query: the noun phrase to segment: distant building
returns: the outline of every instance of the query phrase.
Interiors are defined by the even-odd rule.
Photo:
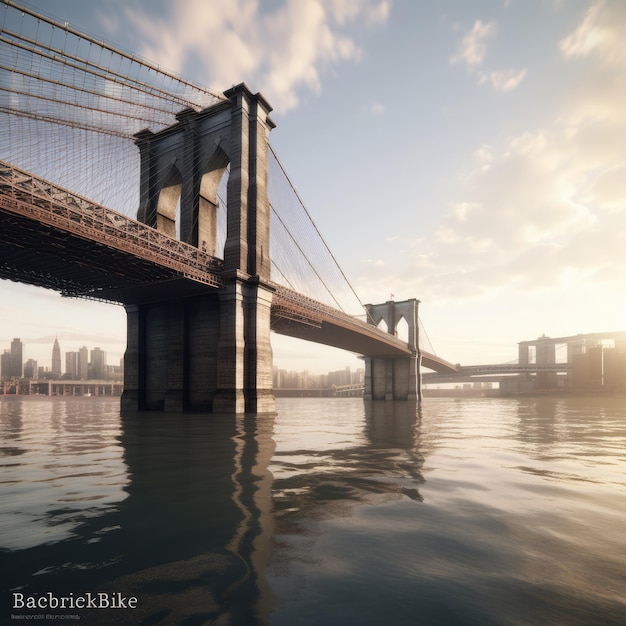
[[[87,380],[89,376],[89,361],[88,350],[86,346],[79,349],[77,359],[77,378],[80,380]]]
[[[52,365],[51,370],[53,378],[61,378],[62,374],[61,359],[61,352],[58,340],[55,336],[55,339],[52,350]]]
[[[9,349],[5,349],[2,355],[0,355],[0,378],[8,380],[12,378],[11,374],[12,368],[11,353]]]
[[[43,366],[39,366],[38,369],[38,379],[41,380],[51,380],[55,378],[52,374],[51,370],[48,368]]]
[[[566,376],[559,376],[553,371],[538,371],[535,378],[535,387],[542,390],[566,387],[576,390],[587,390],[602,389],[623,392],[626,388],[626,331],[579,334],[574,336],[554,338],[542,336],[535,340],[519,342],[519,364],[553,365],[566,362],[570,367]]]
[[[78,352],[65,352],[65,372],[66,376],[72,380],[76,380],[78,376]]]
[[[32,379],[34,380],[38,379],[38,366],[37,361],[32,359],[28,359],[24,365],[24,378],[28,379]]]
[[[345,369],[325,374],[312,374],[307,370],[299,372],[289,371],[275,367],[273,369],[273,383],[274,389],[282,389],[297,390],[331,389],[337,386],[363,384],[365,369],[360,367],[356,372],[352,372],[348,365]]]
[[[21,378],[23,374],[23,344],[19,338],[14,338],[11,344],[11,370],[10,377]]]
[[[332,372],[329,372],[328,377],[328,381],[330,385],[342,386],[352,384],[352,373],[348,365],[345,369]]]
[[[91,379],[104,380],[107,376],[107,361],[106,352],[97,347],[92,350],[90,355],[91,367]]]

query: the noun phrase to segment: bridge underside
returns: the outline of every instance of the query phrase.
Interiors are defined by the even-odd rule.
[[[373,356],[399,357],[410,356],[411,352],[406,345],[402,346],[395,342],[384,343],[379,336],[368,336],[338,320],[325,320],[314,323],[300,322],[289,319],[275,313],[272,317],[272,330],[279,334],[334,347],[362,355]]]
[[[216,293],[217,289],[184,276],[180,271],[164,266],[158,262],[140,258],[136,254],[113,248],[89,238],[77,239],[77,235],[29,218],[2,211],[0,206],[0,278],[54,290],[66,296],[90,298],[125,305],[137,305],[184,298]]]
[[[0,277],[58,291],[65,295],[90,297],[127,304],[157,299],[157,293],[163,293],[164,286],[173,297],[182,297],[195,294],[199,291],[215,290],[195,281],[184,279],[179,272],[159,264],[113,248],[87,238],[81,239],[78,246],[76,236],[40,222],[0,210]]]

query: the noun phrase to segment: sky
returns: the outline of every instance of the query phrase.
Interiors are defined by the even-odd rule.
[[[173,0],[32,0],[26,4],[219,92],[244,81],[273,105],[271,142],[333,253],[364,304],[418,297],[421,317],[431,349],[449,361],[466,365],[514,361],[518,342],[545,335],[555,337],[594,332],[626,330],[626,24],[626,3],[614,0]],[[52,343],[58,335],[62,351],[98,346],[109,352],[109,363],[118,363],[125,346],[125,314],[122,307],[61,298],[52,292],[0,280],[0,352],[17,336],[26,343],[26,356],[50,367]],[[353,355],[273,335],[274,363],[280,368],[321,372],[362,365]]]

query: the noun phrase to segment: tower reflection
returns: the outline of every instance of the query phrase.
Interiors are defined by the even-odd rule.
[[[148,420],[142,415],[122,418],[123,434],[121,439],[130,476],[127,499],[119,506],[119,529],[110,536],[116,543],[105,550],[112,555],[117,545],[121,555],[120,562],[108,568],[111,575],[102,588],[139,597],[139,605],[132,618],[151,623],[203,623],[208,619],[230,624],[265,623],[272,603],[263,573],[271,551],[272,524],[270,495],[272,478],[268,468],[273,452],[273,416],[259,418],[212,415],[162,416]]]
[[[46,514],[52,524],[63,507],[75,522],[66,539],[2,554],[4,563],[11,573],[2,584],[6,596],[15,589],[27,595],[50,593],[59,596],[106,592],[137,598],[136,609],[72,611],[90,624],[129,623],[171,624],[194,623],[265,624],[273,602],[263,573],[271,552],[272,524],[271,495],[272,476],[268,468],[273,452],[273,417],[253,418],[213,415],[135,415],[122,416],[118,444],[109,443],[115,454],[99,447],[91,474],[85,473],[92,493],[98,492],[98,483],[118,475],[123,492],[118,488],[107,507],[89,507],[89,490],[84,490],[78,503],[49,502]],[[85,436],[84,451],[88,449],[91,439]]]

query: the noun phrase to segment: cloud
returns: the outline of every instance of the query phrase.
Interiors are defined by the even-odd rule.
[[[318,94],[321,89],[321,76],[339,63],[360,61],[362,52],[353,33],[355,27],[364,29],[378,26],[387,20],[390,9],[390,0],[287,0],[269,9],[256,0],[231,0],[224,2],[213,0],[187,0],[174,5],[168,4],[165,13],[148,13],[130,5],[124,9],[124,16],[138,35],[141,55],[174,72],[190,76],[214,89],[225,89],[240,82],[247,82],[254,91],[260,85],[265,96],[282,113],[298,106],[303,89]],[[109,28],[114,28],[109,17]]]
[[[621,181],[626,170],[626,153],[621,163],[613,163],[610,149],[607,157],[585,151],[586,140],[583,133],[571,133],[571,127],[557,124],[554,128],[525,133],[508,139],[497,152],[493,146],[490,159],[476,157],[474,168],[463,187],[461,200],[453,203],[438,227],[427,254],[430,275],[421,288],[438,297],[475,296],[490,290],[511,286],[529,290],[546,287],[558,287],[572,271],[582,279],[600,281],[622,289],[626,286],[626,259],[623,254],[626,236],[620,225],[626,217],[626,208]],[[415,258],[413,268],[424,267],[424,258]]]
[[[561,110],[541,126],[477,147],[460,179],[455,194],[432,236],[415,244],[407,235],[387,246],[385,258],[387,266],[398,268],[399,274],[391,279],[383,268],[364,266],[359,288],[379,294],[389,290],[406,298],[416,294],[428,301],[474,299],[511,289],[528,294],[548,289],[553,293],[593,292],[602,284],[609,293],[621,294],[626,288],[626,197],[624,190],[626,170],[626,57],[621,54],[622,42],[614,37],[626,29],[626,11],[622,3],[595,3],[572,33],[559,43],[563,63],[575,63],[577,81],[565,96]]]
[[[471,70],[475,69],[481,66],[486,54],[486,43],[488,39],[494,36],[497,30],[495,22],[483,24],[481,20],[476,20],[472,28],[461,40],[457,53],[449,59],[452,64],[463,63]]]
[[[373,26],[384,23],[388,19],[391,8],[391,4],[390,0],[386,0],[372,3],[367,0],[333,0],[327,3],[329,10],[338,24],[343,25],[352,21],[362,18],[368,26]]]
[[[570,58],[594,56],[605,64],[622,67],[626,64],[626,42],[623,36],[623,28],[626,21],[626,5],[622,2],[608,2],[601,0],[593,3],[589,8],[583,20],[576,30],[562,40],[559,45],[561,51],[565,57]]]
[[[528,73],[526,69],[519,70],[511,69],[487,72],[482,69],[487,52],[487,42],[496,35],[498,30],[495,22],[484,23],[480,20],[476,20],[472,28],[461,40],[456,54],[449,58],[452,64],[464,64],[470,73],[477,75],[479,85],[490,83],[496,91],[507,92],[516,89]]]
[[[508,69],[510,70],[495,71],[490,74],[491,85],[498,91],[511,91],[517,88],[527,74],[527,70],[523,69],[519,71]]]

